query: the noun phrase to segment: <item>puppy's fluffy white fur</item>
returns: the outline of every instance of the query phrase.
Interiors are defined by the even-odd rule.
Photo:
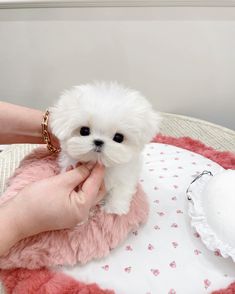
[[[160,120],[159,114],[155,112],[149,102],[137,91],[125,88],[118,84],[113,82],[109,83],[101,82],[103,83],[88,84],[74,87],[63,94],[56,105],[50,109],[51,113],[50,120],[52,131],[60,141],[62,151],[59,157],[59,163],[62,170],[65,170],[67,166],[80,162],[98,161],[104,164],[106,168],[105,177],[105,185],[107,192],[104,208],[107,213],[126,214],[129,210],[131,199],[135,193],[141,166],[141,152],[145,146],[157,132],[159,128]],[[120,134],[123,135],[123,142],[115,142],[114,137],[117,132],[120,140]],[[103,141],[103,145],[97,147],[93,141],[98,140]],[[86,127],[86,135],[80,133],[82,127]]]

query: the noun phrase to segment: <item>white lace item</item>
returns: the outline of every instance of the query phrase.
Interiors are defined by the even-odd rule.
[[[235,170],[225,170],[227,171],[222,171],[213,176],[212,173],[205,171],[195,178],[195,179],[191,184],[186,193],[189,201],[189,215],[191,219],[191,224],[200,236],[202,241],[209,250],[216,251],[225,258],[230,257],[235,261]]]

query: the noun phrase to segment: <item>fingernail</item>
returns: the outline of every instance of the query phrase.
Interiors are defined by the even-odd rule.
[[[93,168],[95,165],[95,163],[93,162],[89,162],[86,164],[85,165],[89,170],[93,169]]]
[[[98,162],[97,165],[98,168],[104,169],[104,165],[103,164]]]

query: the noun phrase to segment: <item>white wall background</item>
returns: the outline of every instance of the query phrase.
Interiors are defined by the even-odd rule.
[[[68,88],[74,85],[95,80],[116,80],[128,86],[138,89],[151,100],[157,110],[183,114],[203,119],[235,129],[235,8],[162,8],[157,7],[127,8],[71,8],[19,9],[0,9],[0,100],[6,101],[43,109],[52,104],[57,98],[63,89]]]

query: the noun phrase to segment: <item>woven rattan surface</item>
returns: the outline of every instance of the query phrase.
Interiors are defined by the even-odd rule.
[[[235,131],[208,122],[185,116],[177,115],[173,114],[163,113],[163,121],[161,129],[162,134],[164,134],[175,137],[189,136],[190,137],[201,141],[217,150],[222,151],[230,151],[235,152]],[[234,128],[235,126],[235,118],[234,120]]]

